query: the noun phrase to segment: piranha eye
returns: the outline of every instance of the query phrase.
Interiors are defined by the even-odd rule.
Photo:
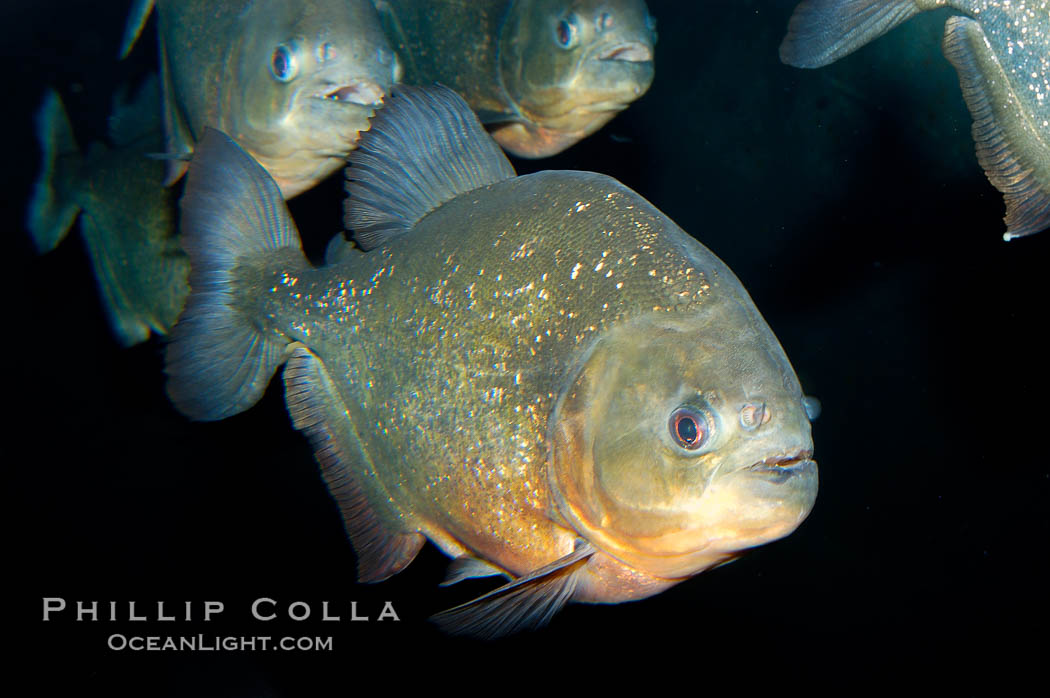
[[[703,412],[690,407],[680,407],[673,412],[669,421],[669,427],[672,438],[678,446],[687,450],[697,450],[708,442],[712,431],[711,422]]]
[[[556,41],[561,48],[566,49],[572,48],[577,42],[578,36],[577,19],[575,14],[572,14],[558,22],[555,34]]]
[[[298,71],[298,64],[294,53],[290,47],[285,44],[281,44],[275,50],[272,56],[271,63],[271,72],[275,79],[281,82],[289,82],[295,77]]]

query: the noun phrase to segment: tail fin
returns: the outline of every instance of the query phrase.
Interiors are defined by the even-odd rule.
[[[190,165],[182,203],[182,243],[191,260],[190,296],[166,350],[167,392],[178,409],[195,420],[218,420],[243,411],[259,400],[276,369],[285,361],[290,342],[270,333],[262,333],[238,307],[234,271],[237,266],[262,259],[283,248],[293,248],[307,266],[297,231],[276,184],[263,168],[225,134],[208,128]]]
[[[71,172],[78,169],[81,157],[68,119],[59,95],[53,90],[48,90],[36,117],[37,136],[42,153],[41,169],[30,200],[26,224],[38,251],[44,253],[51,250],[63,239],[74,222],[80,209],[71,199],[68,189]]]
[[[796,8],[789,22],[787,33],[780,47],[781,62],[800,68],[815,68],[827,65],[871,42],[925,9],[921,0],[804,0]]]

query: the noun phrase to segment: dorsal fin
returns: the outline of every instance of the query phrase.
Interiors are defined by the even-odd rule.
[[[461,194],[514,177],[515,172],[503,152],[487,133],[468,106],[454,91],[439,85],[423,88],[398,85],[393,90],[372,121],[370,130],[362,134],[359,146],[349,157],[345,224],[363,250],[372,249],[409,230],[428,213]]]

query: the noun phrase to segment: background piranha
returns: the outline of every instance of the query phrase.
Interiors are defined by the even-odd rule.
[[[445,84],[464,97],[503,148],[520,157],[536,158],[554,155],[592,134],[645,93],[654,77],[653,49],[656,40],[655,23],[641,0],[374,0],[384,27],[405,67],[404,82],[417,85]]]
[[[168,184],[181,177],[196,142],[207,125],[224,130],[237,140],[276,179],[285,197],[296,196],[339,168],[387,88],[398,79],[401,72],[368,0],[237,0],[222,2],[199,0],[136,0],[128,22],[123,52],[127,54],[156,3],[168,162]]]
[[[38,139],[44,158],[28,209],[27,226],[40,253],[54,249],[77,220],[90,256],[109,323],[118,340],[126,346],[147,340],[151,332],[165,334],[173,325],[183,307],[187,293],[188,260],[178,243],[175,214],[176,192],[162,185],[164,164],[149,156],[162,150],[159,91],[156,78],[141,85],[133,102],[118,101],[110,118],[109,139],[115,147],[93,142],[85,154],[81,153],[59,96],[50,90],[36,116]]]

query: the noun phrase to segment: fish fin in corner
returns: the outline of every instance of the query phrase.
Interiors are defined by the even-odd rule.
[[[452,634],[471,636],[478,639],[489,640],[521,631],[543,627],[574,595],[581,573],[590,557],[596,552],[592,544],[579,540],[573,552],[549,564],[467,603],[439,613],[431,618],[442,629]]]
[[[488,135],[466,103],[451,89],[439,85],[423,88],[399,85],[395,87],[373,119],[369,130],[362,133],[358,148],[350,154],[346,172],[348,196],[345,207],[345,224],[362,250],[372,249],[409,230],[430,211],[461,194],[514,177],[513,167],[494,140]]]
[[[919,0],[805,0],[796,7],[790,19],[786,35],[781,44],[779,54],[783,63],[801,68],[815,68],[827,65],[849,54],[891,30],[925,9]]]
[[[194,138],[183,116],[176,98],[165,42],[162,35],[159,40],[160,46],[161,80],[161,91],[163,102],[163,119],[166,152],[163,157],[166,161],[166,174],[164,185],[171,186],[185,174],[188,168],[188,161],[192,158],[194,151]]]
[[[295,428],[305,433],[313,447],[325,481],[343,516],[344,526],[358,557],[358,579],[362,582],[379,582],[401,571],[413,560],[425,542],[424,536],[417,532],[399,532],[390,530],[373,508],[356,479],[355,473],[371,470],[371,463],[361,448],[359,439],[346,415],[346,408],[322,361],[305,346],[296,343],[284,371],[286,404]]]
[[[36,116],[36,130],[42,157],[40,173],[34,186],[27,212],[26,224],[38,252],[42,254],[54,248],[66,235],[76,219],[81,207],[75,202],[71,189],[75,184],[82,160],[71,126],[58,93],[49,89]]]
[[[133,0],[125,27],[120,50],[119,58],[124,59],[129,55],[143,30],[153,9],[154,0]]]
[[[1000,62],[988,46],[982,27],[974,20],[954,15],[946,23],[943,44],[944,54],[957,70],[964,98],[973,118],[972,129],[978,160],[992,184],[1005,196],[1007,232],[1003,235],[1006,241],[1050,228],[1050,145],[1042,139],[1035,125],[1028,122],[1017,108],[1018,98],[1012,94],[1011,84]]]
[[[190,259],[190,295],[165,351],[168,395],[179,410],[195,420],[219,420],[247,409],[261,398],[270,379],[286,358],[290,341],[260,331],[239,308],[235,269],[246,264],[262,264],[277,251],[286,251],[285,259],[296,259],[305,270],[310,266],[302,252],[299,236],[276,183],[257,162],[224,133],[208,128],[192,162],[181,202],[181,242]]]

